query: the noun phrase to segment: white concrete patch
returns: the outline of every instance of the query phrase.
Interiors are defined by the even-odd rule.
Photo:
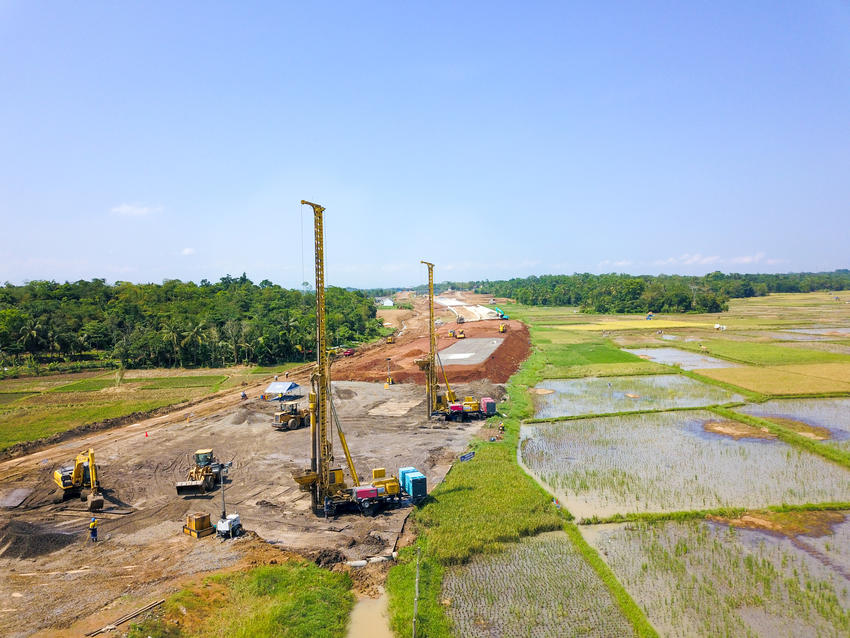
[[[416,400],[398,401],[391,400],[380,404],[369,410],[368,414],[374,416],[393,416],[397,417],[406,415],[412,408],[421,403],[421,399],[414,399]]]

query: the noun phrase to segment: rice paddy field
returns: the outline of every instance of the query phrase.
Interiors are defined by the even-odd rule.
[[[846,569],[816,547],[833,543],[846,548],[849,539],[843,525],[840,537],[830,533],[817,540],[743,528],[707,521],[689,521],[648,524],[619,524],[583,529],[585,535],[645,612],[658,633],[665,636],[762,636],[766,638],[808,636],[845,636],[850,634],[850,580]]]
[[[850,472],[806,451],[795,448],[764,432],[728,429],[720,418],[704,411],[654,413],[583,419],[522,426],[520,456],[523,464],[553,492],[573,515],[582,518],[601,517],[638,512],[670,512],[728,507],[757,507],[763,505],[850,501]]]
[[[505,551],[495,555],[479,555],[467,564],[451,568],[445,574],[442,596],[457,635],[486,638],[493,636],[634,636],[635,632],[609,592],[563,532],[548,532],[513,544]]]
[[[506,437],[477,443],[477,458],[454,469],[453,489],[436,493],[436,504],[424,507],[429,516],[416,516],[428,554],[442,564],[443,578],[428,610],[441,610],[453,636],[661,635],[674,636],[850,636],[850,304],[836,302],[833,294],[818,292],[731,300],[729,311],[716,315],[607,316],[581,313],[575,309],[499,304],[508,314],[529,324],[533,352],[508,386],[509,400],[499,407]],[[537,482],[564,520],[564,534],[538,534],[527,513],[541,506],[539,499],[510,490],[520,479],[484,452],[507,442],[520,470]],[[492,537],[506,540],[467,552],[461,560],[439,560],[469,536],[455,519],[474,509],[478,527],[493,519],[505,529]],[[467,496],[452,491],[474,474],[478,486],[494,484],[515,497],[488,509],[487,498],[469,506]]]
[[[732,403],[744,401],[743,397],[722,388],[702,383],[681,375],[667,374],[661,375],[626,376],[597,378],[592,377],[566,380],[545,380],[534,387],[536,405],[535,418],[543,419],[598,414],[608,414],[621,412],[689,408]]]

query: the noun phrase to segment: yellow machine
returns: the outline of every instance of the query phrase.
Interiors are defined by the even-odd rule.
[[[215,533],[216,529],[211,523],[210,514],[206,513],[195,513],[187,515],[187,521],[183,528],[183,532],[195,538],[201,538]]]
[[[316,347],[317,365],[311,377],[312,390],[309,394],[309,402],[311,445],[311,463],[309,468],[293,473],[293,478],[302,490],[310,492],[313,512],[333,516],[338,508],[353,506],[365,514],[373,514],[378,507],[391,501],[398,502],[400,495],[400,483],[396,477],[384,478],[383,468],[376,468],[382,485],[361,485],[341,425],[331,398],[330,358],[327,346],[324,269],[323,206],[302,200],[302,205],[311,205],[314,215],[316,309]],[[334,459],[330,425],[331,418],[335,424],[338,437],[342,446],[352,483],[351,488],[346,484],[342,467],[331,467]]]
[[[395,343],[395,335],[393,334],[386,336],[386,342],[387,344],[391,344]]]
[[[448,337],[453,338],[455,338],[455,330],[451,329],[448,332]]]
[[[309,410],[305,408],[298,408],[298,401],[281,402],[281,411],[275,413],[273,424],[273,428],[280,431],[284,431],[297,429],[309,426]]]
[[[176,490],[178,495],[202,495],[213,490],[216,484],[221,478],[223,467],[214,457],[212,449],[199,449],[193,454],[194,465],[187,471],[187,480],[176,483]]]
[[[507,325],[504,323],[500,323],[499,326],[499,333],[505,333],[507,330]]]
[[[456,331],[455,336],[457,339],[463,339],[465,338],[465,334],[463,329],[460,329]]]
[[[88,510],[95,511],[102,509],[104,505],[104,499],[100,491],[97,468],[93,448],[78,454],[73,465],[60,468],[54,472],[54,481],[58,486],[63,500],[75,496],[79,496],[81,500],[86,500]],[[87,498],[83,497],[82,492],[86,487],[90,490]]]

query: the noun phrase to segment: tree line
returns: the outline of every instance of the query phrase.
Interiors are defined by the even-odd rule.
[[[823,290],[836,291],[850,289],[850,270],[843,269],[825,273],[747,274],[713,272],[704,276],[650,275],[636,276],[624,274],[601,274],[547,275],[496,281],[464,282],[465,287],[473,287],[476,292],[501,297],[507,297],[528,305],[577,306],[583,311],[604,313],[689,312],[720,312],[728,309],[728,299],[761,296],[771,293],[808,292]]]
[[[104,278],[72,282],[34,281],[18,286],[7,283],[0,290],[0,365],[20,365],[25,361],[70,361],[95,357],[113,360],[127,367],[223,366],[241,363],[269,364],[306,359],[315,347],[315,292],[285,289],[267,280],[255,284],[243,274],[239,277],[224,276],[216,284],[203,279],[199,284],[168,279],[161,284],[106,283]],[[329,286],[326,291],[328,343],[341,344],[373,338],[382,332],[373,301],[362,292]]]

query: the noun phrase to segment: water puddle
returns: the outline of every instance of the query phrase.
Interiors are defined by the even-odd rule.
[[[379,598],[362,598],[356,601],[351,614],[346,638],[395,638],[390,629],[387,612],[388,598],[384,591]]]
[[[702,354],[684,351],[674,348],[637,348],[633,349],[623,349],[626,351],[648,360],[662,364],[679,367],[685,370],[690,370],[718,368],[741,367],[738,364]]]
[[[816,440],[830,439],[830,443],[845,449],[850,448],[850,398],[838,398],[836,399],[804,399],[774,400],[759,404],[750,404],[736,409],[742,413],[767,419]]]
[[[548,380],[540,383],[533,391],[537,394],[535,418],[545,418],[678,408],[697,407],[743,401],[743,397],[718,387],[704,384],[681,375],[665,375],[610,377],[592,377],[562,380]]]

